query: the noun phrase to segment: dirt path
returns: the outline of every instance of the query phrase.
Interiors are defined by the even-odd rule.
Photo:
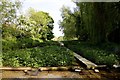
[[[81,80],[87,80],[85,79],[89,80],[93,79],[92,80],[94,79],[95,80],[105,80],[103,79],[108,80],[116,80],[120,79],[120,73],[109,72],[101,71],[98,73],[96,73],[92,70],[83,70],[83,71],[79,73],[79,72],[64,71],[46,71],[38,72],[38,75],[37,76],[27,75],[22,71],[3,71],[2,73],[2,77],[3,79],[1,80],[18,80],[18,79],[15,79],[16,78],[26,78],[23,80],[30,78],[28,79],[33,78],[37,79],[40,78],[57,78],[55,79],[60,78],[77,78]],[[19,80],[22,80],[24,79],[19,79]]]

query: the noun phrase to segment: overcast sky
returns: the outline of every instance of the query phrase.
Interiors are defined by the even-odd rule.
[[[64,35],[62,34],[63,33],[59,31],[59,27],[58,22],[61,18],[60,14],[61,15],[60,9],[63,5],[68,6],[69,6],[72,11],[75,6],[76,8],[76,5],[70,0],[26,0],[23,2],[23,6],[22,11],[25,12],[31,7],[35,9],[36,10],[47,12],[48,12],[50,16],[54,19],[54,27],[53,32],[56,37]]]

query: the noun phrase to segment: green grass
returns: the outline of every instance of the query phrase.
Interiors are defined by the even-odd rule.
[[[67,49],[56,45],[52,45],[50,46],[38,47],[32,48],[20,49],[16,50],[12,50],[5,52],[3,52],[3,66],[18,67],[24,66],[25,68],[25,66],[29,67],[33,67],[48,66],[68,66],[72,65],[72,64],[75,60],[72,52],[67,50],[65,50]]]
[[[97,44],[98,45],[91,44],[87,42],[73,41],[63,41],[66,47],[67,47],[73,51],[88,59],[93,62],[97,64],[105,64],[109,66],[110,67],[114,64],[120,64],[120,58],[119,53],[120,45],[115,44],[111,43]],[[117,51],[116,49],[117,47]]]

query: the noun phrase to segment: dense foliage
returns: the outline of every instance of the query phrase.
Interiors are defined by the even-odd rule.
[[[64,5],[61,10],[62,14],[61,15],[63,19],[64,20],[59,22],[59,23],[61,30],[63,30],[65,38],[67,39],[71,39],[75,37],[76,37],[76,30],[75,25],[76,21],[75,23],[75,18],[72,14],[72,13],[69,8],[70,7],[66,7]],[[72,27],[71,28],[71,26],[72,26]]]
[[[61,11],[62,16],[63,20],[59,22],[60,27],[63,31],[64,35],[65,33],[65,38],[68,38],[68,40],[72,38],[73,40],[76,36],[78,39],[79,40],[88,41],[95,44],[98,43],[106,42],[110,41],[111,42],[120,43],[120,6],[119,8],[120,2],[116,3],[113,2],[109,3],[101,3],[103,2],[95,3],[96,2],[86,3],[76,2],[76,6],[77,6],[74,10],[74,12],[71,12],[71,10],[69,8],[63,7]]]
[[[4,23],[6,22],[4,21],[10,21],[8,22],[14,23],[17,17],[16,14],[17,11],[18,13],[18,9],[19,10],[21,6],[21,2],[18,0],[10,1],[12,0],[0,0],[0,25]]]
[[[93,62],[97,63],[95,64],[101,64],[99,65],[104,64],[110,66],[110,67],[115,64],[120,64],[120,55],[119,55],[120,53],[119,48],[120,50],[120,46],[116,44],[108,43],[101,44],[97,45],[94,45],[88,42],[73,41],[63,41],[66,47],[67,47],[71,50],[79,54]]]
[[[1,59],[2,61],[1,57],[2,59],[2,53],[1,55],[2,51],[2,45],[1,47],[3,39],[1,37],[2,37],[1,33],[2,35],[2,29],[3,23],[5,25],[6,24],[7,26],[7,23],[12,24],[16,22],[16,17],[17,19],[16,13],[18,10],[19,9],[20,9],[21,4],[18,0],[14,1],[6,0],[0,0],[0,66],[2,65],[1,61],[2,63]],[[8,35],[9,37],[9,34]],[[9,40],[9,39],[8,38],[8,40]],[[11,39],[10,38],[10,40],[11,40]]]
[[[74,40],[77,38],[78,41],[74,42],[70,41],[65,41],[65,46],[78,53],[84,57],[98,64],[108,64],[106,65],[111,66],[114,64],[120,64],[120,6],[120,2],[115,3],[115,2],[106,3],[104,2],[75,2],[76,6],[78,6],[74,9],[73,13],[69,8],[65,7],[62,7],[61,10],[62,19],[64,19],[59,22],[59,25],[65,36],[64,37],[65,40]]]
[[[29,16],[28,16],[30,20],[35,21],[34,33],[34,37],[37,37],[43,40],[50,40],[54,37],[52,32],[53,26],[54,21],[50,15],[49,17],[49,13],[41,11],[35,11],[34,9],[30,8],[28,12],[29,14]],[[40,35],[37,35],[38,34]]]
[[[23,15],[17,15],[17,12],[21,6],[20,3],[22,2],[16,1],[17,2],[4,0],[2,1],[1,2],[1,6],[0,11],[2,12],[1,15],[2,32],[2,41],[3,47],[2,45],[3,51],[12,49],[13,50],[17,48],[23,48],[32,47],[37,45],[37,43],[45,41],[50,40],[54,37],[52,32],[53,26],[54,21],[48,13],[41,11],[36,11],[32,9],[32,10],[28,12],[29,16],[26,16],[26,17]]]
[[[2,40],[2,46],[3,54],[0,58],[2,57],[3,62],[3,66],[10,66],[14,67],[27,66],[31,67],[50,66],[65,66],[72,65],[72,62],[74,62],[74,58],[72,52],[62,47],[56,42],[49,41],[54,37],[52,32],[54,20],[52,18],[47,12],[40,11],[36,11],[33,9],[29,9],[28,13],[27,11],[27,16],[25,15],[17,15],[17,13],[21,7],[21,2],[17,0],[16,1],[12,0],[0,0],[0,29],[2,28]],[[60,27],[63,31],[65,35],[64,38],[68,40],[72,39],[76,39],[84,41],[89,41],[87,42],[78,42],[80,41],[72,42],[64,42],[66,47],[67,47],[94,62],[98,64],[106,64],[110,66],[114,64],[120,64],[120,45],[118,44],[108,43],[111,42],[120,43],[120,9],[119,5],[120,3],[82,3],[76,2],[77,7],[73,10],[75,11],[73,13],[68,7],[64,7],[61,9],[62,15],[63,20],[59,22]],[[63,40],[63,37],[59,37],[58,40]]]
[[[2,34],[2,52],[3,50],[2,57],[0,54],[1,61],[2,59],[3,66],[17,67],[26,66],[31,67],[50,66],[65,66],[72,65],[72,62],[74,62],[74,57],[71,51],[69,51],[64,48],[60,47],[59,43],[57,42],[48,41],[50,40],[54,37],[52,32],[53,26],[54,21],[48,13],[41,11],[36,11],[32,9],[29,10],[27,14],[28,14],[28,16],[22,15],[17,15],[17,11],[18,11],[21,5],[17,5],[22,2],[18,2],[3,0],[0,4],[1,6],[0,11],[4,13],[5,14],[1,14]],[[0,64],[1,66],[1,62]]]
[[[60,47],[55,45],[51,46],[37,47],[33,48],[23,49],[11,51],[3,52],[3,66],[18,67],[22,66],[33,67],[48,66],[65,66],[72,65],[72,64],[75,60],[74,61],[74,57],[71,51],[69,51],[65,48]]]

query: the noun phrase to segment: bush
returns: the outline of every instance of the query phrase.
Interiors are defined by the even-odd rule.
[[[64,41],[65,46],[72,50],[73,51],[77,53],[91,61],[97,64],[101,64],[99,65],[104,64],[105,64],[109,66],[112,66],[114,64],[120,64],[120,58],[116,53],[116,49],[115,51],[116,46],[118,48],[120,48],[120,46],[112,43],[107,43],[94,45],[87,42],[73,41]]]
[[[19,67],[22,66],[33,67],[48,66],[66,66],[73,65],[71,64],[75,61],[74,58],[73,53],[70,51],[68,51],[64,48],[57,46],[47,46],[40,48],[40,47],[25,49],[18,50],[12,51],[8,51],[3,53],[3,66]]]
[[[96,63],[97,64],[105,64],[109,66],[111,66],[118,63],[119,61],[117,59],[117,55],[116,55],[112,53],[107,52],[103,50],[99,50],[95,49],[90,50],[84,49],[83,52],[84,52],[83,56]]]
[[[16,48],[14,49],[18,48],[15,46],[17,45],[16,38],[12,38],[14,37],[7,39],[2,39],[2,50],[5,51],[10,50]]]

